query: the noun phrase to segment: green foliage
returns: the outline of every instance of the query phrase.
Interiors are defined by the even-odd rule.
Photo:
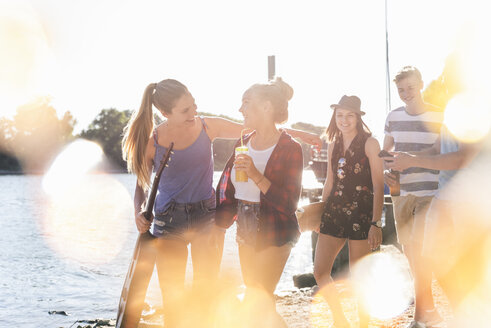
[[[11,172],[20,172],[22,169],[20,164],[16,158],[10,154],[6,153],[0,151],[0,171],[2,171],[2,173]]]
[[[73,138],[72,132],[76,121],[73,117],[70,112],[66,112],[60,120],[58,117],[56,111],[50,104],[51,100],[49,97],[39,97],[33,101],[18,108],[13,120],[4,118],[0,120],[0,146],[3,150],[4,158],[1,162],[0,168],[6,170],[19,170],[18,162],[21,162],[24,172],[43,172],[58,153],[63,146]]]
[[[103,109],[96,117],[88,127],[80,133],[80,137],[96,142],[101,146],[105,154],[111,162],[124,169],[126,165],[122,157],[121,145],[124,127],[126,126],[131,116],[131,110],[119,111],[113,108],[109,109]]]
[[[13,121],[5,118],[0,119],[0,169],[7,170],[19,170],[18,158],[25,168],[27,162],[29,171],[40,171],[44,169],[64,145],[73,139],[72,133],[76,121],[70,113],[66,112],[60,120],[56,115],[56,111],[50,104],[50,98],[40,98],[36,102],[20,107]],[[86,129],[82,130],[79,136],[100,144],[105,154],[112,162],[125,171],[126,163],[122,160],[121,145],[123,130],[131,116],[131,110],[119,111],[111,107],[101,111]],[[213,146],[215,165],[215,170],[222,170],[226,162],[232,153],[236,140],[219,139],[214,141]],[[291,126],[296,129],[321,134],[325,128],[315,126],[311,124],[299,122]],[[205,112],[199,112],[198,115],[203,116],[220,117],[239,123],[243,121],[224,115],[217,115]],[[310,146],[302,143],[306,164],[309,159]],[[156,125],[162,123],[162,117],[156,114],[154,117]]]

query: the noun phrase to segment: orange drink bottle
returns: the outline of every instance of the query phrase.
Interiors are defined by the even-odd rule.
[[[244,171],[240,171],[236,170],[235,173],[235,181],[238,182],[248,182],[248,176],[246,172]],[[240,154],[248,154],[248,147],[246,146],[235,147],[235,154],[236,156]]]
[[[397,184],[389,188],[391,196],[399,196],[400,194],[400,173],[399,171],[391,170],[390,172],[394,175],[396,180]]]

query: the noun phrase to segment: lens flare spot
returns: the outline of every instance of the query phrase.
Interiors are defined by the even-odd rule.
[[[379,319],[388,319],[398,315],[405,311],[408,307],[413,297],[413,286],[407,261],[401,253],[396,250],[393,246],[387,246],[395,249],[394,251],[374,253],[363,258],[353,267],[352,276],[355,291],[358,297],[360,297],[370,315]]]
[[[491,305],[491,239],[488,238],[483,244],[483,259],[476,254],[477,257],[472,261],[477,265],[467,270],[461,270],[460,281],[456,282],[462,285],[467,294],[461,304],[454,310],[455,318],[454,323],[456,328],[465,326],[481,328],[489,327],[489,309]],[[481,276],[478,272],[481,268],[483,271]],[[485,264],[480,268],[481,262]]]
[[[78,139],[67,146],[57,157],[43,178],[43,188],[48,194],[53,195],[57,193],[64,193],[67,188],[71,188],[79,183],[81,179],[85,178],[87,172],[102,160],[103,151],[100,146],[95,143],[82,139]]]
[[[457,95],[450,100],[446,108],[444,122],[447,127],[454,136],[463,142],[477,142],[479,141],[488,134],[491,128],[491,104],[485,102],[482,97],[472,93],[463,93]]]
[[[96,144],[86,141],[80,140],[69,145],[57,158],[43,179],[43,186],[48,196],[46,204],[46,214],[42,222],[43,235],[50,246],[62,257],[87,265],[96,265],[108,262],[114,258],[122,249],[123,243],[129,230],[130,216],[132,205],[131,197],[125,187],[110,175],[102,174],[90,174],[89,170],[102,159],[102,150]]]

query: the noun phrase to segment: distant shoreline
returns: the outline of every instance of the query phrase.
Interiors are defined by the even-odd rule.
[[[47,172],[41,171],[28,172],[20,171],[16,171],[0,170],[0,176],[11,175],[43,175]],[[97,171],[89,172],[89,174],[129,174],[127,171],[123,170],[113,170],[109,171],[105,170],[104,171],[100,170],[102,171]]]
[[[4,170],[0,170],[0,175],[23,175],[27,174],[22,171],[12,171]]]

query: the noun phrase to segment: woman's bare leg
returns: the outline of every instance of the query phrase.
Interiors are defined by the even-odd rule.
[[[158,239],[157,243],[158,247],[156,260],[159,283],[161,289],[163,301],[165,328],[177,327],[179,320],[180,302],[184,293],[184,283],[188,252],[186,243],[179,240],[174,240]]]
[[[314,263],[314,276],[319,287],[321,295],[325,298],[332,312],[334,321],[339,327],[349,326],[348,322],[343,312],[338,293],[335,287],[331,274],[331,272],[335,258],[341,250],[347,240],[343,238],[338,238],[324,234],[319,234],[316,249]]]
[[[370,247],[367,240],[348,240],[349,250],[349,256],[350,268],[352,268],[355,263],[365,256],[371,253]],[[358,299],[358,309],[360,325],[360,328],[368,328],[370,318],[362,301],[359,297]]]
[[[291,251],[291,246],[288,244],[280,247],[276,247],[272,246],[258,252],[253,247],[245,245],[239,246],[239,254],[244,282],[247,288],[245,304],[251,311],[255,312],[254,316],[259,320],[253,324],[253,326],[268,327],[287,327],[281,316],[276,311],[274,292],[282,274],[283,270]]]

